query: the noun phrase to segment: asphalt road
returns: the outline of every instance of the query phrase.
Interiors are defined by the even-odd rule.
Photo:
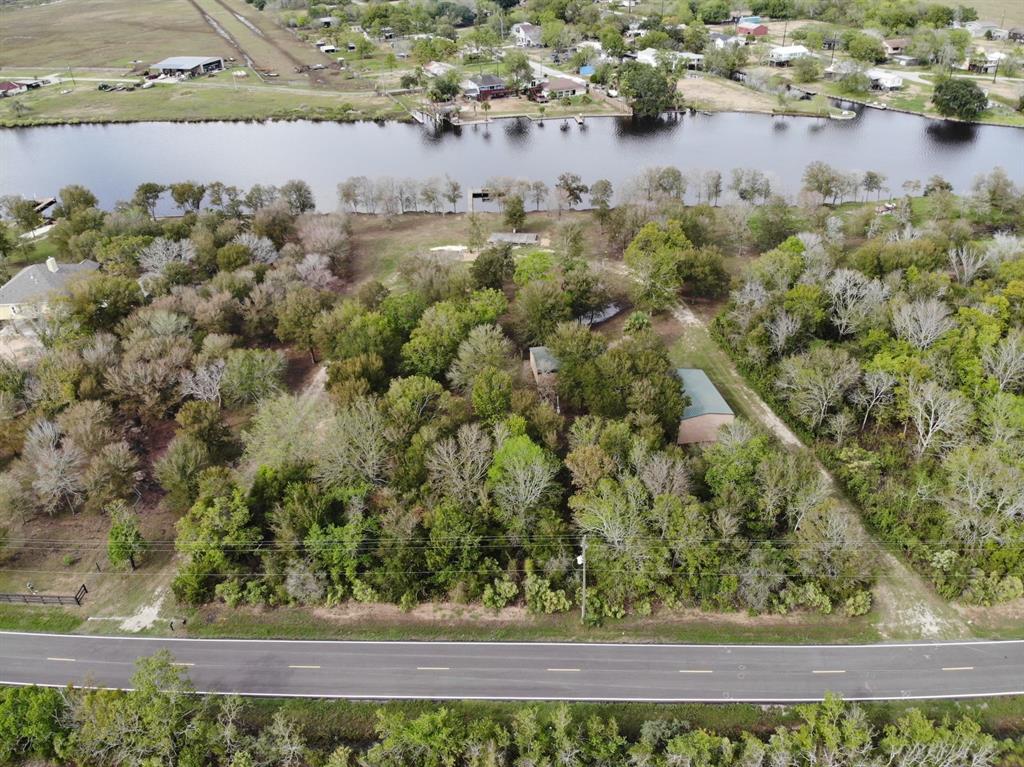
[[[849,699],[872,700],[1024,694],[1024,641],[824,646],[574,644],[546,643],[293,641],[170,639],[39,634],[0,632],[0,683],[128,687],[135,659],[166,648],[185,669],[199,692],[236,693],[247,695],[376,699],[534,699],[685,702],[790,702],[816,700],[831,690]]]

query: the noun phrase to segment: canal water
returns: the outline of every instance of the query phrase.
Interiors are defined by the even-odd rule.
[[[490,177],[505,176],[553,182],[561,172],[575,172],[587,183],[604,177],[618,187],[650,165],[673,165],[684,171],[719,169],[727,179],[732,168],[754,168],[767,172],[777,192],[797,193],[805,165],[819,159],[845,171],[875,170],[887,175],[889,188],[898,192],[902,183],[940,174],[964,192],[976,175],[1001,165],[1017,183],[1024,183],[1024,129],[934,121],[907,114],[866,109],[848,121],[733,113],[689,115],[643,122],[627,118],[591,118],[583,128],[573,123],[564,131],[560,120],[547,120],[543,126],[524,120],[501,120],[434,133],[416,124],[367,122],[350,124],[305,122],[82,125],[0,130],[0,193],[45,197],[68,183],[80,183],[92,189],[105,207],[129,197],[139,182],[219,181],[245,188],[257,183],[278,184],[297,177],[311,184],[321,211],[336,207],[336,184],[350,176],[426,178],[448,174],[466,187],[480,185]]]

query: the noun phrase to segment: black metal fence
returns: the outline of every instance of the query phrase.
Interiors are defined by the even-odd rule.
[[[80,606],[84,598],[88,591],[84,583],[74,595],[25,594],[20,594],[0,593],[0,603],[41,604],[76,605]]]

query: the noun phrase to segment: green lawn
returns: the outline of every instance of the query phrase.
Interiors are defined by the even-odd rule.
[[[8,604],[0,604],[0,630],[63,633],[70,633],[79,628],[84,620],[84,615],[76,614],[73,608],[65,608],[50,606],[35,606]]]

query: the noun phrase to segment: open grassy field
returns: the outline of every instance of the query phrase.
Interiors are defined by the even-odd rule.
[[[46,4],[23,6],[7,3],[0,5],[0,67],[51,67],[54,71],[74,67],[120,67],[130,69],[134,60],[140,60],[148,64],[173,55],[191,55],[230,56],[235,55],[229,44],[208,25],[188,0],[57,0]]]
[[[970,5],[976,9],[981,20],[992,21],[1004,27],[1024,26],[1024,4],[1018,0],[971,0]]]
[[[164,83],[145,90],[100,92],[96,88],[101,77],[92,76],[90,80],[77,79],[83,73],[79,72],[74,86],[69,82],[32,91],[0,105],[0,124],[11,126],[68,122],[106,122],[156,120],[178,121],[268,119],[316,119],[337,120],[402,118],[406,113],[391,100],[368,93],[347,93],[298,87],[263,85],[252,75],[240,84],[234,83],[228,73],[184,83]]]

